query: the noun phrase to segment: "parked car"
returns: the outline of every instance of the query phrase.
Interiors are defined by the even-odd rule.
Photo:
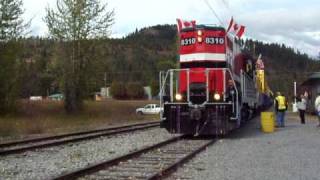
[[[42,96],[30,96],[29,100],[34,101],[41,101],[42,100]]]
[[[147,104],[147,105],[141,108],[137,108],[136,110],[136,114],[142,115],[145,114],[159,114],[161,110],[160,106],[156,104]]]
[[[53,100],[59,100],[57,101],[61,100],[65,99],[64,98],[63,94],[57,93],[59,94],[53,94],[47,97],[50,99]]]

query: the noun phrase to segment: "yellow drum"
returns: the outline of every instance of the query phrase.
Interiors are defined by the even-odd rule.
[[[273,112],[261,112],[261,123],[262,131],[266,133],[270,133],[274,132],[275,122],[275,116]]]

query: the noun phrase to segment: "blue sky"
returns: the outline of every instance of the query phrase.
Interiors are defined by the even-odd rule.
[[[226,26],[232,15],[237,22],[246,26],[245,37],[251,38],[267,42],[283,43],[309,55],[316,56],[320,51],[320,0],[224,0],[134,0],[101,0],[101,2],[108,2],[108,8],[116,10],[115,23],[112,29],[112,37],[122,37],[138,29],[149,26],[160,24],[176,24],[176,18],[197,20],[197,24],[220,24],[218,20],[207,5],[207,1],[217,14],[223,25]],[[31,29],[33,35],[39,35],[43,36],[47,35],[47,29],[42,20],[45,14],[45,7],[49,5],[54,7],[56,0],[23,0],[25,9],[25,19],[33,18]]]

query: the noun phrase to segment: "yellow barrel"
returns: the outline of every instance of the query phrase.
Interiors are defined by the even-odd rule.
[[[262,131],[266,133],[270,133],[274,132],[275,122],[275,116],[273,112],[261,112],[261,123]]]

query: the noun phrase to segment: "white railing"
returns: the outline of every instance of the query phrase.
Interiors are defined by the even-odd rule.
[[[241,70],[241,81],[242,103],[246,103],[249,105],[253,106],[258,103],[258,98],[257,94],[256,85],[255,81],[252,81],[252,79],[254,80],[255,78],[250,77],[248,74]]]
[[[232,104],[232,111],[235,116],[230,119],[238,119],[239,115],[239,92],[237,88],[236,84],[231,72],[228,68],[207,68],[202,71],[197,70],[183,69],[171,69],[166,72],[160,72],[159,78],[160,86],[160,105],[163,109],[164,104],[186,104],[191,107],[196,106],[201,107],[207,105],[213,105]],[[211,71],[215,71],[217,70],[223,70],[223,77],[224,87],[226,84],[226,73],[230,74],[230,77],[233,82],[233,89],[234,87],[236,97],[233,103],[227,102],[225,101],[226,91],[225,87],[223,93],[224,101],[220,102],[213,102],[209,101],[210,90],[209,89],[210,80],[209,75]],[[205,73],[206,79],[206,99],[201,105],[193,104],[190,100],[190,72],[195,73]],[[179,76],[181,72],[186,72],[186,101],[178,102],[174,101],[174,97],[179,91],[179,81],[180,77]],[[164,97],[167,97],[166,101],[163,101]],[[161,112],[161,119],[163,116],[163,112]],[[168,93],[169,90],[169,95]]]

